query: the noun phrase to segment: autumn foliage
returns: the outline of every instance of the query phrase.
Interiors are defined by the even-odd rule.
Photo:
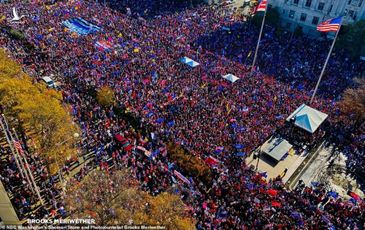
[[[28,137],[32,140],[29,144],[47,160],[51,173],[55,173],[58,169],[68,158],[73,157],[76,153],[75,140],[64,141],[71,138],[75,132],[78,132],[78,127],[73,124],[71,115],[67,112],[67,108],[62,105],[62,97],[60,93],[52,89],[48,89],[43,83],[33,83],[31,78],[25,74],[17,63],[9,59],[4,51],[0,49],[0,102],[4,114],[8,117],[13,124],[13,127],[17,127],[20,131],[26,133]],[[62,143],[62,145],[57,144]]]
[[[340,103],[340,107],[343,113],[347,114],[356,122],[360,122],[360,123],[365,120],[365,78],[359,78],[354,80],[357,84],[357,88],[351,88],[346,90]]]
[[[126,224],[133,225],[159,225],[164,226],[168,229],[195,229],[193,220],[189,218],[186,212],[186,207],[179,196],[168,193],[163,193],[157,196],[152,196],[146,192],[142,191],[138,189],[138,182],[132,177],[133,173],[127,169],[118,171],[109,174],[98,170],[92,172],[80,182],[69,182],[66,197],[66,203],[72,218],[86,218],[90,217],[95,219],[97,225],[122,225]]]
[[[115,96],[114,91],[110,88],[106,86],[105,86],[101,88],[97,91],[97,100],[99,104],[105,107],[109,107],[113,105],[114,105],[115,101]]]
[[[205,162],[197,156],[195,156],[184,150],[181,146],[174,143],[169,143],[167,147],[170,158],[171,159],[181,168],[185,171],[187,175],[197,178],[201,179],[204,183],[209,184],[210,184],[212,175],[209,166],[205,164]]]

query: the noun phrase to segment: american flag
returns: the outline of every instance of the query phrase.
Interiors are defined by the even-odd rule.
[[[256,8],[255,9],[255,14],[258,10],[259,11],[263,12],[266,11],[267,4],[267,0],[263,0],[259,1],[259,2]]]
[[[341,25],[342,20],[342,16],[339,17],[327,20],[318,24],[317,29],[317,31],[324,32],[337,32],[339,29]]]
[[[21,156],[22,154],[23,156],[23,150],[21,145],[19,141],[14,140],[13,143],[14,141],[14,145],[17,150]]]

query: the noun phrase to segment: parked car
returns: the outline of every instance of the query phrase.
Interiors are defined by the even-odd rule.
[[[46,77],[42,77],[43,82],[47,85],[48,88],[58,89],[58,84],[54,82],[54,81],[51,77],[53,76],[44,76]]]

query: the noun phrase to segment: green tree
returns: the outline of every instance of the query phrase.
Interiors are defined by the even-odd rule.
[[[340,35],[337,42],[336,46],[342,48],[346,49],[350,55],[354,58],[358,58],[359,56],[364,55],[365,57],[365,52],[361,53],[361,52],[365,50],[365,20],[362,20],[348,26],[344,26],[344,30],[343,31]]]

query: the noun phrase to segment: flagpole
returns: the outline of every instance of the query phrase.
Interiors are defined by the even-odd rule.
[[[266,15],[267,11],[267,5],[266,3],[264,15],[262,22],[259,36],[255,52],[253,63],[251,67],[251,74],[253,71],[253,69],[256,63],[257,56],[258,52],[261,39],[264,26],[265,22]]]
[[[330,57],[334,47],[336,41],[341,27],[342,25],[342,19],[339,27],[336,33],[335,37],[333,41],[329,52],[324,65],[321,72],[320,76],[318,80],[315,88],[310,101],[310,103],[311,105],[313,101],[318,89],[320,83],[323,76],[328,63]]]
[[[41,205],[44,205],[44,202],[40,193],[39,187],[38,187],[36,183],[32,172],[30,168],[28,163],[27,158],[26,156],[22,156],[19,154],[20,157],[24,157],[23,159],[25,163],[25,169],[28,173],[30,177],[32,183],[36,193],[41,203]],[[17,134],[14,128],[12,130],[14,134],[18,141],[19,141],[18,135]],[[12,136],[10,137],[14,140]],[[19,151],[15,148],[17,152]],[[11,135],[11,132],[10,133]]]

